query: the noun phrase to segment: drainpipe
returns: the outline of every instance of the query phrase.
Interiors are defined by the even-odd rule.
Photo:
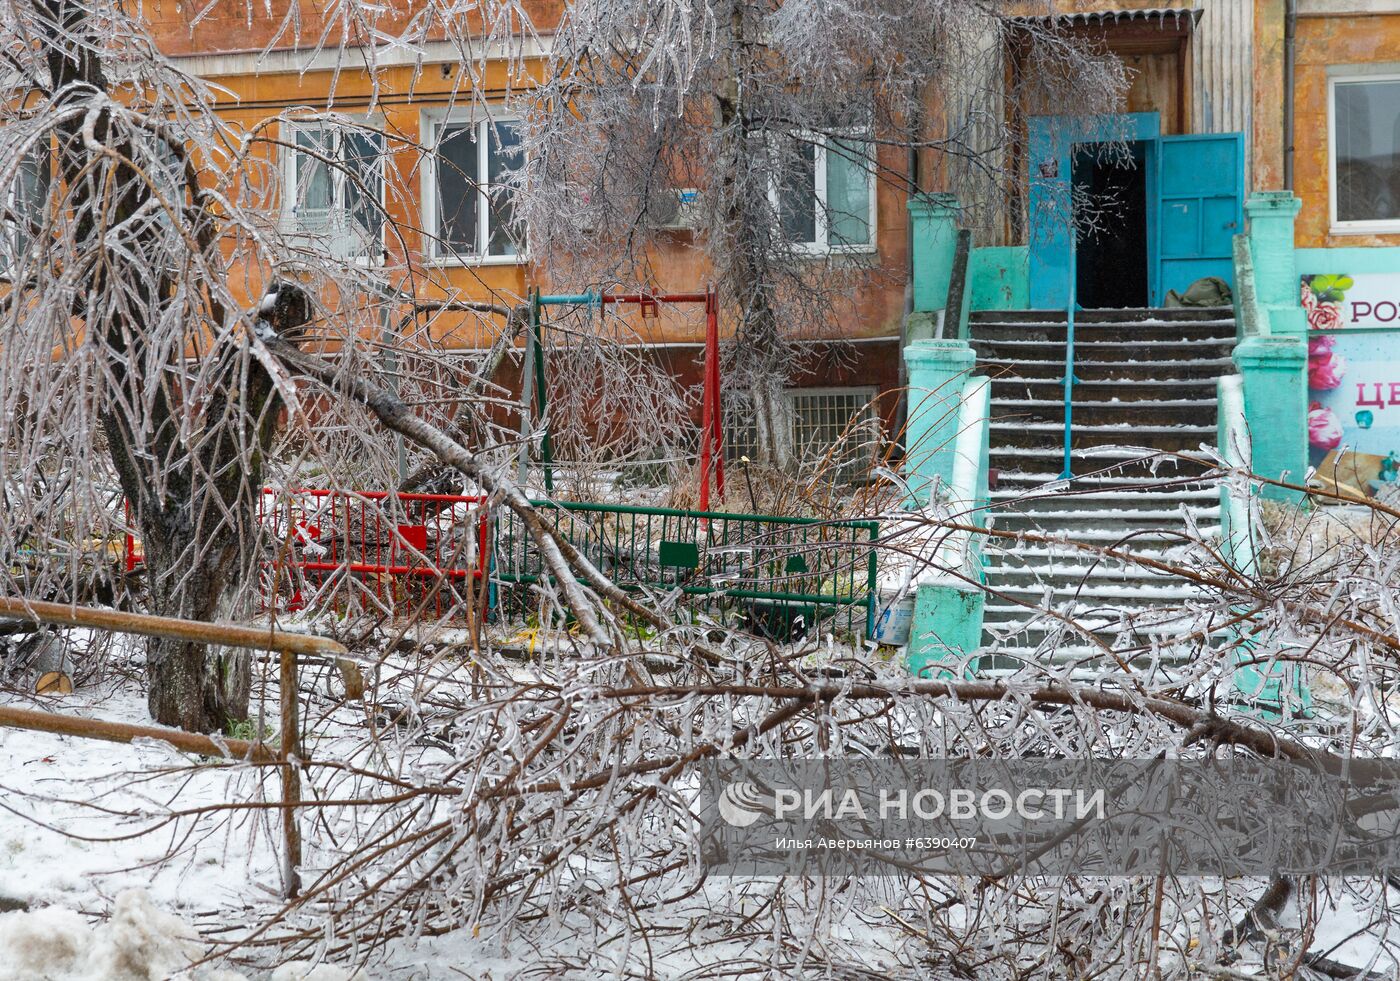
[[[900,325],[899,353],[897,357],[898,370],[897,379],[899,395],[892,433],[897,434],[903,432],[907,419],[907,398],[908,376],[904,352],[909,343],[908,333],[910,318],[914,311],[914,224],[906,211],[906,286],[904,292],[904,307]],[[919,192],[919,157],[917,148],[910,147],[908,152],[909,194]]]
[[[1285,54],[1283,88],[1284,105],[1283,134],[1284,149],[1283,170],[1283,188],[1291,191],[1294,187],[1295,79],[1296,53],[1297,0],[1285,0],[1285,27],[1284,32]]]

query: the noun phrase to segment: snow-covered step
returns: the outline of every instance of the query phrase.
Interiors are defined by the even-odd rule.
[[[1126,402],[1162,402],[1215,403],[1217,379],[1212,377],[1168,379],[1113,378],[1094,381],[1078,380],[1072,389],[1076,406],[1096,403],[1114,405]],[[1064,396],[1063,376],[1061,370],[1049,377],[1002,374],[991,375],[991,392],[994,399],[1062,404]]]
[[[1129,463],[1141,463],[1155,465],[1170,474],[1171,468],[1186,465],[1211,467],[1212,462],[1200,453],[1199,446],[1204,441],[1197,438],[1195,447],[1169,453],[1147,447],[1118,444],[1102,446],[1072,446],[1071,458],[1075,468],[1075,478],[1097,477],[1101,471]],[[989,450],[993,457],[1001,456],[1021,462],[1039,463],[1047,460],[1063,461],[1063,448],[1058,440],[1045,445],[1035,446],[994,444]],[[1006,465],[993,464],[1007,471]],[[1050,467],[1040,467],[1037,472],[1042,472]]]
[[[1136,535],[1139,541],[1145,532],[1179,533],[1187,529],[1187,520],[1199,529],[1210,528],[1219,525],[1219,508],[1191,508],[1185,515],[1172,512],[1147,512],[1128,509],[1101,518],[1085,519],[1071,511],[1026,512],[1022,511],[993,511],[993,528],[999,532],[1034,533],[1041,535],[1060,535],[1079,542],[1094,542],[1080,535],[1081,530],[1090,529],[1119,536]],[[1144,514],[1156,514],[1155,518],[1144,518]]]
[[[998,586],[998,598],[1043,604],[1048,588],[1055,608],[1064,613],[1066,601],[1073,601],[1079,610],[1101,610],[1106,606],[1128,609],[1176,605],[1208,597],[1202,589],[1173,584],[1178,581],[1152,583],[1140,582],[1115,582],[1093,578],[1073,584],[1073,588],[1055,590],[1049,585],[1021,582],[1004,582]]]
[[[1017,589],[1048,586],[1057,587],[1064,586],[1087,589],[1107,585],[1132,583],[1147,586],[1178,583],[1178,578],[1138,565],[1118,565],[1102,562],[1091,564],[1069,564],[1053,561],[1042,565],[1022,565],[1003,562],[986,568],[986,572],[995,577],[998,590]]]
[[[1140,426],[1170,426],[1193,425],[1213,430],[1216,413],[1215,400],[1167,399],[1148,399],[1121,401],[1080,401],[1077,396],[1073,405],[1072,419],[1075,431],[1124,422]],[[1064,399],[1027,399],[1022,397],[994,396],[993,422],[1012,422],[1019,420],[1053,424],[1062,428],[1064,417]]]
[[[1202,617],[1194,612],[1180,609],[1179,605],[1158,607],[1152,605],[1126,606],[1119,602],[1095,605],[1091,603],[1061,604],[1052,610],[1042,609],[1037,611],[1015,604],[987,604],[986,611],[989,628],[1002,636],[1008,636],[1011,632],[1024,633],[1032,632],[1051,633],[1062,630],[1090,633],[1097,636],[1128,634],[1146,639],[1157,637],[1174,638],[1203,629]]]
[[[1208,504],[1167,509],[1142,507],[1139,501],[1139,506],[1131,508],[1120,507],[1059,509],[1018,508],[1008,505],[999,506],[993,510],[999,529],[1014,523],[1018,525],[1043,521],[1058,524],[1072,522],[1078,525],[1112,523],[1129,521],[1147,526],[1155,523],[1176,524],[1188,516],[1199,521],[1218,515],[1219,507]]]
[[[1142,361],[1115,361],[1077,356],[1074,375],[1082,382],[1113,380],[1130,380],[1150,369],[1156,373],[1169,373],[1173,377],[1216,378],[1233,370],[1234,362],[1229,356],[1190,358],[1165,358]],[[1013,377],[1044,379],[1059,379],[1063,376],[1064,358],[1062,349],[1052,357],[1029,358],[1022,354],[1012,357],[1001,357],[978,354],[978,366],[982,372],[993,379]]]
[[[1036,532],[1032,529],[1013,529],[1017,533],[1035,535],[1035,543],[1044,545],[1046,540],[1062,542],[1071,551],[1077,543],[1095,545],[1122,543],[1124,550],[1139,551],[1148,545],[1183,544],[1190,540],[1185,537],[1185,528],[1183,524],[1179,531],[1150,527],[1142,529],[1094,528],[1057,529],[1053,531]],[[988,544],[988,551],[1007,548],[1011,539],[998,538]],[[1201,535],[1208,535],[1219,531],[1214,525],[1199,528]]]
[[[999,487],[991,491],[991,500],[999,505],[1013,506],[1019,504],[1044,508],[1068,508],[1082,506],[1089,509],[1128,506],[1132,507],[1155,506],[1162,503],[1219,500],[1219,488],[1201,483],[1185,484],[1179,489],[1161,489],[1152,483],[1125,482],[1121,487],[1095,487],[1080,489],[1075,482],[1069,482],[1064,486],[1054,486],[1049,483],[1057,479],[1046,476],[1046,490],[1030,486]],[[1034,475],[1017,475],[1030,478]]]
[[[1061,479],[1056,473],[1021,470],[1000,471],[992,491],[992,497],[1030,495],[1043,498],[1066,499],[1088,495],[1124,495],[1156,492],[1171,494],[1187,491],[1195,492],[1204,489],[1218,495],[1218,489],[1214,483],[1206,483],[1198,473],[1170,472],[1161,476],[1142,476],[1109,474],[1101,476],[1082,475],[1069,479]]]
[[[1086,330],[1076,332],[1075,343],[1076,359],[1082,354],[1085,359],[1098,358],[1106,360],[1143,360],[1154,355],[1165,358],[1186,350],[1190,357],[1210,351],[1215,357],[1227,352],[1237,342],[1233,336],[1218,336],[1208,333],[1167,331],[1160,329],[1146,336],[1138,336],[1130,332]],[[1031,330],[980,335],[970,341],[976,351],[989,356],[1010,355],[1063,359],[1066,343],[1063,329],[1053,330]]]
[[[1208,593],[1185,578],[1102,554],[1103,548],[1189,567],[1197,538],[1208,540],[1219,532],[1219,490],[1203,476],[1211,472],[1214,459],[1207,449],[1216,439],[1215,387],[1219,376],[1234,370],[1230,355],[1236,338],[1232,310],[1208,311],[1099,311],[1076,316],[1071,463],[1075,479],[1058,479],[1064,463],[1064,386],[1067,331],[1064,317],[1039,312],[973,317],[971,330],[981,372],[992,379],[991,466],[996,469],[989,511],[992,527],[1011,536],[989,538],[983,554],[989,595],[984,612],[984,651],[1005,652],[1006,664],[1024,656],[1055,664],[1082,657],[1086,664],[1110,662],[1090,639],[1113,645],[1148,645],[1187,656],[1203,642],[1179,640],[1199,627],[1194,608],[1210,601]],[[1133,663],[1151,666],[1176,654],[1133,656]]]
[[[1214,442],[1215,426],[1187,424],[1158,425],[1142,423],[1104,424],[1075,424],[1072,429],[1071,449],[1120,448],[1174,451],[1198,451],[1202,444]],[[1014,419],[1002,419],[994,416],[990,426],[992,442],[997,446],[993,453],[1010,448],[1028,448],[1054,449],[1063,453],[1063,423]]]
[[[1166,308],[1144,307],[1100,308],[1076,311],[1076,319],[1085,322],[1111,322],[1132,323],[1160,319],[1178,322],[1197,320],[1219,320],[1233,322],[1233,308],[1229,306],[1183,307]],[[1063,308],[1041,309],[1032,308],[1024,310],[979,310],[970,312],[970,321],[975,324],[991,322],[1034,320],[1045,322],[1065,322],[1066,312]]]

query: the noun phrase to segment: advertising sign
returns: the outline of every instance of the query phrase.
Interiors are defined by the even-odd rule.
[[[1368,494],[1377,492],[1383,483],[1394,483],[1400,454],[1400,336],[1386,332],[1328,333],[1313,331],[1309,339],[1309,399],[1308,432],[1314,466],[1321,466],[1329,454],[1349,455],[1344,465],[1358,472],[1345,482]]]
[[[1308,315],[1309,326],[1316,330],[1331,330],[1355,328],[1400,328],[1400,272],[1347,275],[1302,275],[1302,303]]]
[[[1400,277],[1400,273],[1302,275],[1301,300],[1309,325],[1308,385],[1309,393],[1308,430],[1312,465],[1344,486],[1369,495],[1396,489],[1400,464]]]

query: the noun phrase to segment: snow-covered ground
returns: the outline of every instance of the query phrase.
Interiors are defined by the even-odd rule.
[[[633,931],[635,921],[610,905],[605,882],[578,882],[573,892],[594,891],[594,910],[572,897],[573,909],[554,924],[495,922],[434,937],[394,940],[381,951],[280,964],[276,949],[243,946],[225,958],[226,946],[275,916],[282,903],[277,811],[258,809],[199,812],[200,808],[276,799],[280,789],[275,771],[210,763],[156,742],[123,745],[0,727],[0,909],[0,977],[0,981],[412,981],[470,978],[510,981],[564,977],[637,977],[676,978],[765,975],[765,957],[753,945],[774,940],[724,930],[762,907],[774,882],[711,879],[683,906],[641,914],[650,936]],[[1323,882],[1310,949],[1388,977],[1400,972],[1389,924],[1400,923],[1400,894],[1375,883],[1349,892]],[[918,901],[891,884],[887,897],[853,903],[839,922],[817,922],[826,952],[837,950],[872,973],[893,979],[945,976],[925,970],[900,922],[917,919]],[[137,674],[115,672],[114,679],[67,696],[40,699],[0,692],[0,703],[149,725]],[[330,709],[311,697],[318,746],[330,751],[363,743],[363,709]],[[1262,953],[1267,940],[1242,948],[1231,977],[1273,977]],[[440,746],[424,745],[398,759],[400,774],[448,758]],[[1295,898],[1280,916],[1280,928],[1295,938],[1303,918]],[[794,932],[775,944],[799,949],[813,934],[794,923]],[[1201,896],[1218,893],[1219,883],[1201,882]],[[276,715],[268,711],[264,723],[275,730]],[[315,848],[318,862],[335,849]],[[810,976],[826,976],[819,962]]]

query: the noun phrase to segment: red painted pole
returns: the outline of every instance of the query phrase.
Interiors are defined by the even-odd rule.
[[[712,284],[706,292],[708,358],[712,379],[713,447],[715,457],[716,486],[722,500],[724,494],[724,473],[723,424],[718,341],[718,295]]]
[[[699,510],[709,511],[710,470],[713,447],[714,399],[713,382],[713,368],[716,355],[715,323],[708,294],[706,298],[706,327],[705,356],[703,372],[702,425],[700,456],[700,467]]]

